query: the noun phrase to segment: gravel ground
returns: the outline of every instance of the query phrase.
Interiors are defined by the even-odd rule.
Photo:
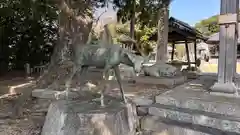
[[[51,101],[47,100],[39,99],[34,99],[30,98],[26,101],[22,107],[23,114],[18,118],[11,118],[12,110],[14,104],[20,96],[21,95],[9,95],[0,100],[1,101],[0,110],[0,135],[40,135],[41,129],[44,123],[44,121],[47,111],[49,105]],[[130,83],[127,81],[123,81],[124,90],[129,97],[140,96],[149,96],[154,97],[152,96],[157,95],[167,91],[167,89],[161,88],[161,86],[152,85],[136,84]],[[106,93],[112,96],[119,96],[120,98],[120,91],[118,87],[118,84],[113,79],[110,84],[110,90]],[[4,82],[0,82],[1,86],[1,90],[6,92],[0,93],[2,94],[6,94],[6,93],[9,89],[10,84],[14,85],[19,84],[15,82],[17,81],[8,81]],[[27,90],[27,88],[19,88],[15,91],[18,93],[21,93]],[[26,82],[29,80],[20,80],[17,82],[22,83]],[[99,84],[99,81],[94,80],[91,82],[98,82]],[[75,87],[74,85],[71,87]],[[77,83],[74,84],[77,85]]]

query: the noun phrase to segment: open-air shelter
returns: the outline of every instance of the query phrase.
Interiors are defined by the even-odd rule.
[[[186,53],[187,57],[187,63],[190,68],[190,64],[196,64],[197,58],[197,41],[200,40],[206,41],[208,39],[204,36],[197,30],[188,24],[173,17],[170,17],[169,20],[169,27],[168,38],[168,42],[172,44],[172,51],[171,60],[173,60],[175,51],[174,49],[176,44],[185,44]],[[193,42],[194,50],[195,61],[193,62],[190,61],[189,45],[188,44]],[[158,35],[157,37],[157,32],[150,37],[150,40],[154,40],[157,41]]]

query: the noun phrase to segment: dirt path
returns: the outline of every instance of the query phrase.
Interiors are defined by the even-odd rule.
[[[12,80],[9,76],[4,79],[2,76],[0,83],[0,135],[39,135],[41,130],[41,125],[43,125],[44,118],[43,114],[39,114],[33,113],[37,110],[33,108],[36,104],[35,101],[30,99],[32,89],[34,86],[34,79],[22,77],[13,77]],[[13,114],[16,114],[20,112],[22,112],[21,117],[17,118],[12,118]]]

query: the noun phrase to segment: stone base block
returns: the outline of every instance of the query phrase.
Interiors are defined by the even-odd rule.
[[[57,101],[51,104],[48,111],[41,135],[135,135],[137,124],[136,106],[132,104],[125,105],[116,100],[109,101],[107,105],[103,109],[98,103],[92,102],[71,101],[67,101],[61,100],[63,101]]]
[[[63,91],[57,91],[46,89],[36,89],[32,91],[32,97],[34,97],[42,99],[66,99],[66,93]],[[78,96],[76,92],[69,92],[69,98],[77,98]]]
[[[161,85],[168,88],[172,88],[177,85],[184,83],[187,79],[187,77],[185,76],[168,77],[163,77],[159,78],[146,76],[139,76],[134,78],[137,84],[138,83],[150,84],[157,85]]]
[[[141,135],[211,135],[208,133],[206,133],[194,130],[180,125],[170,125],[166,123],[157,117],[155,116],[144,116],[140,121],[141,125],[141,129],[143,129],[143,132],[142,130]]]
[[[144,96],[137,96],[133,98],[132,101],[132,102],[138,106],[148,106],[154,103],[153,99],[154,101],[154,99],[150,97]]]
[[[76,90],[72,90],[68,92],[68,98],[66,91],[59,91],[47,89],[36,89],[32,91],[32,97],[35,97],[41,99],[58,100],[62,100],[69,99],[69,100],[78,98],[79,99],[84,100],[88,100],[92,98],[100,97],[100,94],[96,93],[98,92],[92,91],[92,90],[91,86],[88,86],[81,88],[81,90],[77,91]]]
[[[203,85],[208,85],[203,81],[201,86],[197,86],[198,83],[201,84],[197,81],[192,81],[187,84],[177,87],[156,97],[156,104],[151,106],[149,109],[149,114],[152,115],[175,121],[182,123],[186,123],[196,125],[203,127],[207,130],[212,129],[223,132],[226,134],[240,134],[240,99],[239,97],[220,95],[212,94],[207,91],[203,89]]]
[[[178,91],[176,90],[171,90],[158,96],[156,96],[156,103],[160,104],[164,106],[169,106],[169,107],[186,109],[193,110],[201,112],[209,113],[218,115],[231,117],[240,118],[240,98],[238,97],[211,94],[211,93],[189,89],[178,89]]]
[[[227,93],[231,93],[232,94],[237,93],[238,90],[237,89],[236,85],[233,83],[226,83],[222,84],[220,83],[216,83],[210,88],[212,91],[213,92],[218,92]]]
[[[189,110],[184,110],[186,109],[181,110],[177,110],[165,108],[161,106],[157,106],[157,105],[154,107],[150,107],[149,110],[149,114],[152,115],[157,116],[161,118],[166,118],[166,119],[174,121],[185,124],[197,125],[199,127],[205,127],[205,130],[214,129],[219,133],[232,133],[239,134],[240,132],[240,123],[238,120],[230,119],[227,117],[222,117],[217,115],[204,113],[200,112],[196,112]]]

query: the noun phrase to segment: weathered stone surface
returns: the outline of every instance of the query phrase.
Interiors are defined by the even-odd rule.
[[[119,102],[120,101],[115,100],[109,101],[105,108],[100,107],[99,103],[91,102],[69,101],[65,101],[56,101],[50,105],[49,109],[43,129],[41,135],[135,135],[135,132],[137,124],[136,108],[135,105],[130,104],[124,105]]]
[[[237,91],[238,93],[238,88],[236,86],[233,82],[231,83],[217,83],[219,82],[216,83],[210,88],[212,92],[217,92],[226,93],[230,94],[228,93],[232,94],[236,94]]]
[[[159,107],[155,106],[156,107],[150,107],[149,110],[149,114],[156,116],[157,116],[171,120],[177,121],[185,123],[191,123],[191,124],[203,126],[207,128],[212,128],[220,130],[226,132],[240,133],[240,121],[234,120],[235,119],[230,120],[226,118],[228,117],[217,117],[214,115],[209,115],[201,113],[202,112],[197,113],[187,112],[179,110],[173,110]]]
[[[176,107],[180,108],[184,108],[192,110],[207,112],[216,114],[225,115],[233,117],[238,118],[240,119],[240,98],[234,97],[228,97],[221,95],[215,95],[204,92],[200,90],[186,89],[180,88],[178,89],[169,91],[156,97],[156,103],[162,104],[164,105]]]
[[[210,134],[196,131],[184,128],[176,127],[172,127],[174,128],[169,128],[164,130],[160,132],[148,131],[141,131],[143,132],[139,134],[141,135],[212,135],[214,134]]]
[[[52,100],[56,99],[58,100],[61,99],[66,99],[66,92],[64,91],[57,91],[46,89],[36,89],[32,91],[32,97],[34,97],[42,99],[54,99]],[[80,96],[75,92],[69,92],[68,97],[70,99],[76,98]]]
[[[151,97],[142,96],[140,97],[137,96],[133,98],[132,101],[133,102],[138,106],[145,106],[153,104],[154,101],[153,100]]]
[[[141,127],[143,130],[141,134],[142,135],[210,135],[210,134],[194,130],[184,127],[179,127],[175,125],[171,125],[163,123],[158,117],[154,116],[146,116],[141,119]]]
[[[137,106],[137,115],[140,116],[146,116],[148,113],[148,107],[143,107],[139,106],[138,108]]]
[[[188,78],[184,76],[180,76],[170,77],[172,78],[168,77],[158,77],[160,78],[145,76],[138,76],[134,78],[136,82],[136,83],[151,84],[156,85],[160,85],[164,86],[168,88],[171,88],[179,84],[180,84],[184,83],[187,79]]]
[[[181,123],[188,123],[200,126],[207,128],[212,128],[226,133],[240,134],[240,98],[235,96],[228,96],[212,94],[205,90],[209,89],[214,82],[216,77],[210,76],[200,76],[199,78],[188,83],[180,86],[175,87],[175,88],[160,95],[155,97],[156,104],[153,104],[149,109],[149,114],[151,115],[158,116],[162,118],[170,120],[177,121]]]
[[[161,122],[157,116],[145,116],[141,118],[140,123],[141,129],[147,131],[157,131],[161,132],[162,130],[166,128],[166,125]]]
[[[186,75],[188,79],[195,79],[199,77],[199,72],[195,71],[188,71],[184,74]]]
[[[143,69],[144,75],[154,77],[172,77],[176,75],[178,70],[177,68],[169,64],[163,63],[155,63],[154,65],[150,66],[143,66]]]

